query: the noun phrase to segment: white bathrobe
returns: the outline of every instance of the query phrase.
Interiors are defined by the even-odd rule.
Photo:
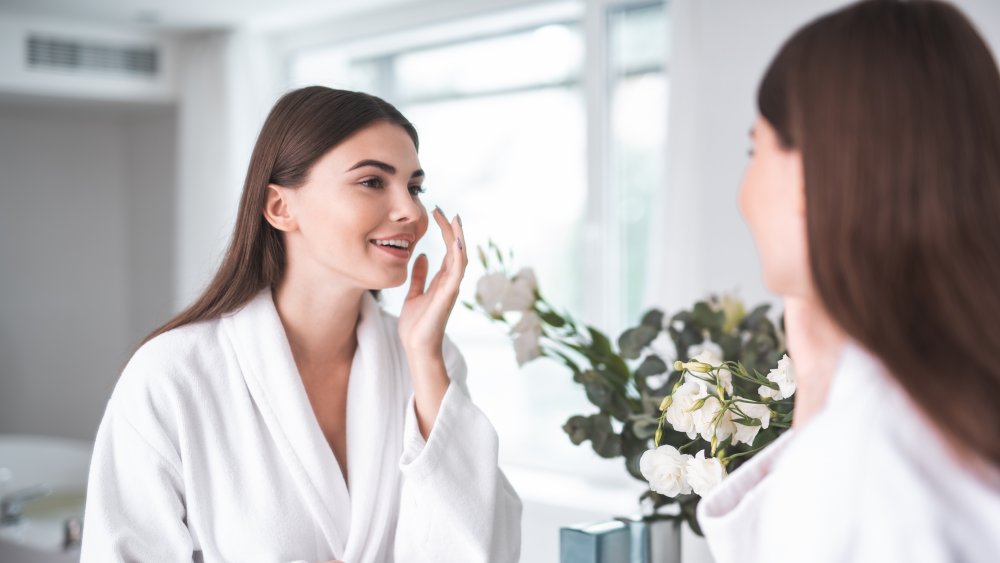
[[[844,350],[824,408],[802,429],[787,433],[729,476],[699,504],[698,518],[717,563],[814,563],[857,562],[897,563],[1000,562],[1000,488],[994,475],[978,475],[958,463],[936,431],[876,359],[852,344]]]
[[[240,310],[219,319],[181,327],[154,338],[139,349],[126,367],[112,395],[97,436],[89,480],[82,550],[82,563],[182,561],[279,563],[339,559],[347,563],[516,562],[520,551],[520,499],[497,466],[498,438],[489,421],[467,396],[465,360],[449,341],[443,353],[451,381],[426,444],[417,426],[406,359],[398,336],[396,318],[381,310],[374,298],[366,292],[357,331],[358,345],[350,373],[347,406],[347,484],[314,415],[268,289]]]

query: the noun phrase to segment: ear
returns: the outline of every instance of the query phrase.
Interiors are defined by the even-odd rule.
[[[291,212],[288,199],[289,197],[288,188],[274,184],[269,184],[266,188],[266,198],[263,213],[266,220],[275,228],[281,231],[288,232],[295,231],[298,227],[297,222]]]

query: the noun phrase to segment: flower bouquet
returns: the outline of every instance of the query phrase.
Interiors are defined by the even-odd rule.
[[[600,330],[583,324],[548,301],[540,291],[533,270],[525,267],[513,273],[508,266],[512,259],[491,242],[487,248],[479,248],[479,257],[487,273],[477,282],[476,302],[464,305],[508,327],[519,365],[545,357],[565,365],[598,412],[572,416],[562,428],[576,446],[588,441],[597,455],[606,458],[622,457],[629,474],[651,486],[640,499],[649,518],[671,518],[687,520],[695,534],[702,534],[695,517],[698,500],[729,473],[779,436],[792,423],[794,384],[780,329],[767,316],[769,305],[761,305],[748,312],[734,296],[710,297],[670,316],[655,308],[643,314],[638,325],[623,331],[615,344]],[[674,503],[680,508],[667,515],[662,509]]]

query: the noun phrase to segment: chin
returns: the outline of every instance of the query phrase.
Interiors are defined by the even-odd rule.
[[[375,290],[381,290],[390,289],[402,286],[407,280],[407,274],[405,273],[399,276],[386,277],[379,280],[373,280],[373,284],[370,284],[370,289]]]

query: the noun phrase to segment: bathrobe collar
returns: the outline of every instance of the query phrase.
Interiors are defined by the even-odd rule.
[[[271,289],[264,289],[242,309],[223,319],[247,387],[287,465],[290,478],[295,480],[303,501],[314,515],[332,550],[345,560],[368,559],[360,556],[381,546],[385,537],[393,535],[399,490],[398,462],[402,449],[403,416],[408,394],[399,376],[405,365],[395,329],[384,316],[375,298],[368,292],[364,293],[357,331],[358,344],[349,377],[347,409],[347,461],[350,486],[346,483],[336,459],[318,424],[294,361],[287,338],[273,302]]]

